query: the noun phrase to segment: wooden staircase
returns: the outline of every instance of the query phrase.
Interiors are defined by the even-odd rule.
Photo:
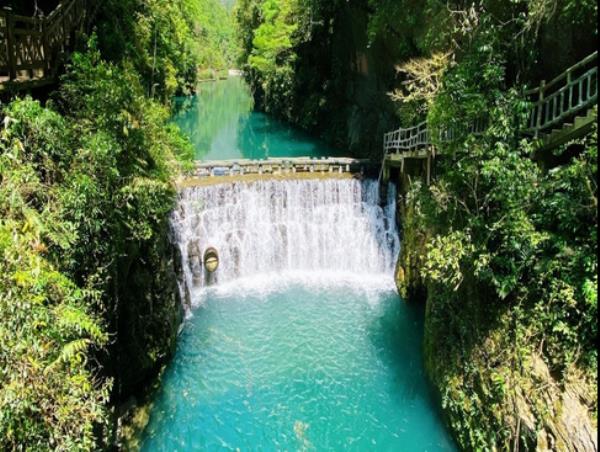
[[[590,108],[582,115],[575,116],[572,122],[564,122],[561,127],[552,129],[549,133],[542,134],[537,144],[537,153],[547,152],[571,141],[585,136],[591,131],[597,118],[593,108]]]

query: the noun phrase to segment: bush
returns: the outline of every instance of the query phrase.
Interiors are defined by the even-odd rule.
[[[232,17],[219,0],[180,0],[174,1],[108,0],[101,3],[96,26],[98,31],[100,49],[105,57],[116,63],[125,61],[131,64],[140,76],[145,93],[168,103],[176,93],[188,94],[194,91],[198,77],[198,69],[223,70],[231,67],[237,54]]]
[[[108,420],[107,401],[112,379],[98,377],[98,366],[94,364],[94,355],[108,344],[106,326],[91,306],[100,293],[79,286],[53,263],[50,248],[70,250],[77,240],[76,225],[61,217],[61,185],[65,179],[73,152],[68,151],[69,134],[64,120],[58,114],[41,108],[37,103],[28,100],[16,102],[5,111],[10,124],[0,135],[0,289],[0,431],[0,445],[3,449],[16,450],[24,446],[36,449],[52,448],[65,450],[90,449],[96,444],[96,432],[103,427],[108,434]]]
[[[108,399],[117,400],[151,372],[171,352],[181,314],[167,244],[168,214],[173,207],[175,194],[172,179],[180,164],[191,156],[191,146],[168,121],[168,110],[145,97],[140,81],[131,69],[106,63],[93,48],[89,52],[75,55],[51,106],[45,108],[32,99],[16,100],[4,109],[6,127],[0,134],[0,359],[0,448],[9,450],[23,447],[35,449],[87,450],[101,447],[110,440],[113,421]],[[117,364],[129,361],[131,369]]]

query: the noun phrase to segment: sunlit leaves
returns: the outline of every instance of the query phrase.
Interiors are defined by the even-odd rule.
[[[149,0],[109,0],[100,4],[98,20],[99,47],[105,55],[115,62],[124,62],[132,65],[141,76],[146,94],[157,97],[168,103],[176,92],[189,93],[194,91],[200,69],[208,69],[223,70],[233,66],[237,51],[232,16],[218,0],[179,0],[175,1]]]
[[[169,304],[173,297],[158,295],[151,308],[161,319],[157,322],[148,312],[146,301],[154,296],[154,277],[160,277],[160,257],[156,249],[162,244],[174,195],[171,179],[179,159],[190,155],[190,146],[173,126],[167,126],[168,110],[145,96],[139,78],[131,68],[104,62],[91,40],[91,51],[85,54],[75,54],[59,93],[54,96],[53,108],[45,108],[31,99],[17,100],[4,109],[6,127],[0,133],[0,363],[0,448],[10,450],[26,447],[32,449],[88,450],[99,448],[110,436],[108,401],[111,379],[98,361],[117,332],[107,330],[114,322],[118,301],[129,288],[116,284],[114,276],[124,256],[134,261],[138,258],[130,249],[144,250],[143,263],[156,269],[148,282],[137,289],[138,311],[144,322],[154,321],[158,326],[168,323],[166,311],[177,314]],[[171,344],[167,331],[148,328],[138,338],[148,349],[148,355],[162,356]]]

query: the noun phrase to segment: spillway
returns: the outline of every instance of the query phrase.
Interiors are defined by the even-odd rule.
[[[181,290],[191,306],[197,304],[203,288],[210,284],[222,284],[259,275],[273,275],[307,273],[346,275],[392,275],[400,245],[395,220],[395,193],[392,187],[388,192],[388,202],[384,208],[380,207],[377,181],[353,178],[300,180],[268,180],[185,188],[180,192],[178,205],[173,214],[172,223],[176,242],[182,258]],[[216,273],[211,275],[203,268],[202,255],[211,247],[218,251],[220,264]]]

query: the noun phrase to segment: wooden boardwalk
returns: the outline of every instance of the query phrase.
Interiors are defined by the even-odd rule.
[[[26,89],[45,85],[55,81],[60,67],[64,63],[66,56],[73,48],[77,31],[82,26],[86,10],[85,0],[63,0],[52,13],[45,17],[27,17],[14,14],[9,8],[0,9],[0,91]]]
[[[530,112],[527,126],[521,131],[523,136],[533,137],[536,144],[536,155],[540,155],[572,140],[586,135],[591,129],[595,120],[593,109],[598,103],[598,51],[589,56],[568,69],[549,83],[542,81],[539,87],[524,92],[524,97],[530,101]],[[407,159],[427,160],[426,170],[428,182],[431,176],[431,161],[436,155],[436,144],[450,143],[462,136],[481,134],[487,127],[487,120],[481,117],[466,130],[449,130],[442,133],[434,141],[425,121],[411,128],[401,128],[384,135],[384,156],[379,179],[387,180],[390,167],[400,167],[403,172]]]

